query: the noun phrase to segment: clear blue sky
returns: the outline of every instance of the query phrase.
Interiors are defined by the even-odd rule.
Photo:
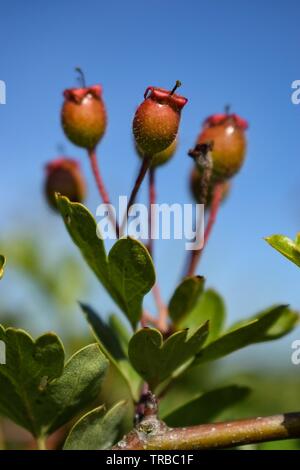
[[[178,78],[183,84],[181,91],[190,101],[183,112],[178,153],[172,162],[159,173],[159,202],[189,202],[187,179],[191,163],[185,152],[193,145],[203,119],[209,114],[221,111],[226,103],[231,103],[235,111],[250,121],[249,148],[245,165],[235,180],[231,196],[222,210],[214,232],[202,261],[200,272],[206,276],[208,285],[217,288],[225,297],[232,320],[248,315],[275,302],[287,302],[300,309],[300,270],[268,248],[262,237],[279,232],[293,236],[300,228],[300,156],[299,147],[300,107],[291,104],[291,81],[300,79],[299,58],[300,36],[299,22],[300,6],[297,0],[275,1],[268,0],[240,1],[236,0],[138,1],[54,0],[46,2],[27,0],[2,0],[0,6],[0,78],[7,83],[7,105],[0,107],[0,157],[1,161],[0,212],[1,234],[8,233],[11,228],[31,226],[49,241],[49,251],[53,241],[73,249],[60,220],[51,214],[44,203],[41,191],[44,162],[56,156],[57,144],[63,144],[67,154],[80,158],[89,182],[88,205],[94,213],[98,198],[84,152],[67,142],[60,127],[59,115],[63,89],[75,85],[74,67],[79,64],[85,71],[88,83],[102,83],[109,119],[108,130],[99,150],[104,175],[114,199],[116,195],[128,193],[136,171],[137,161],[132,147],[131,124],[134,111],[148,85],[171,87]],[[158,272],[165,297],[169,294],[183,267],[183,243],[177,242],[160,242],[157,247]],[[105,298],[103,311],[110,305]]]

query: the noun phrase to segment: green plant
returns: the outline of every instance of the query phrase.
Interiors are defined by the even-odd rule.
[[[90,305],[81,304],[81,308],[93,332],[95,342],[79,350],[65,362],[64,347],[55,333],[46,333],[35,340],[24,330],[0,327],[0,339],[6,344],[6,364],[0,365],[0,413],[31,432],[40,449],[47,448],[47,437],[64,426],[64,449],[196,449],[229,447],[300,436],[300,413],[212,424],[224,411],[235,406],[249,395],[250,388],[236,384],[224,385],[195,394],[186,387],[185,399],[178,397],[176,403],[169,398],[181,379],[199,372],[199,367],[216,361],[248,346],[277,339],[289,333],[299,321],[298,313],[286,305],[276,305],[227,327],[224,302],[218,293],[205,287],[205,278],[196,274],[197,265],[215,221],[224,192],[224,182],[215,182],[215,161],[212,143],[206,140],[197,144],[191,154],[197,166],[200,201],[208,204],[208,216],[203,245],[195,250],[187,261],[187,274],[175,289],[167,305],[161,299],[153,261],[154,254],[151,239],[147,246],[132,237],[119,238],[121,226],[111,217],[118,239],[108,253],[93,216],[83,204],[69,200],[62,187],[61,194],[56,194],[56,204],[71,238],[89,267],[126,318],[129,326],[125,326],[118,316],[111,315],[106,323]],[[177,137],[181,109],[188,100],[174,94],[178,82],[172,91],[150,87],[134,118],[133,129],[135,138],[145,155],[127,207],[127,216],[154,156],[170,146]],[[105,128],[105,112],[98,88],[84,86],[80,89],[67,90],[62,112],[63,125],[67,136],[76,144],[87,149],[100,195],[104,203],[109,203],[110,199],[102,180],[96,159],[96,148]],[[300,265],[299,243],[281,239],[267,240]],[[120,400],[107,410],[103,390],[111,385],[111,395],[115,392],[113,385],[114,381],[121,385],[119,390]],[[152,290],[156,302],[158,315],[154,316],[144,310],[143,299]],[[149,173],[149,204],[155,202],[155,184],[152,167]],[[0,256],[0,278],[6,260]],[[227,180],[238,167],[226,174]],[[224,125],[224,118],[213,125]],[[235,117],[234,122],[241,127],[241,122]],[[82,109],[86,104],[88,111]]]

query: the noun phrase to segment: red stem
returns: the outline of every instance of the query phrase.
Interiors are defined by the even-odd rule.
[[[88,151],[89,157],[90,157],[91,167],[99,193],[102,199],[103,203],[108,205],[111,204],[108,192],[105,187],[104,183],[97,161],[97,157],[95,149]],[[118,238],[119,236],[119,227],[118,223],[111,212],[109,212],[109,217],[112,225],[116,232],[117,236]]]
[[[156,202],[156,197],[155,174],[155,169],[150,167],[149,174],[149,192],[148,229],[149,238],[148,245],[148,249],[150,254],[153,260],[153,245],[154,226],[155,216],[154,211],[152,208]],[[155,302],[159,315],[157,319],[156,324],[157,328],[161,330],[162,332],[166,332],[168,328],[167,320],[168,318],[168,310],[166,306],[163,301],[158,283],[156,283],[153,288],[152,291]]]
[[[222,198],[223,192],[223,185],[220,183],[215,186],[215,187],[208,220],[205,230],[204,237],[204,243],[202,248],[198,250],[193,250],[191,253],[189,266],[187,272],[187,276],[193,276],[195,273],[198,264],[204,249],[210,236],[213,227],[216,220]]]
[[[149,201],[148,222],[148,232],[149,238],[148,245],[148,249],[151,256],[153,259],[153,239],[152,237],[154,233],[154,223],[153,225],[154,219],[154,210],[152,210],[152,208],[156,202],[155,176],[155,170],[154,168],[150,168],[149,173]]]
[[[133,204],[136,198],[138,192],[146,174],[148,169],[149,169],[151,158],[149,157],[144,157],[141,165],[140,170],[136,179],[135,184],[132,191],[128,202],[127,209],[127,218],[128,216],[129,210],[130,208]]]
[[[132,191],[127,205],[126,213],[121,226],[121,234],[123,234],[126,221],[127,221],[130,208],[133,204],[136,198],[137,194],[146,174],[147,170],[148,170],[150,165],[151,157],[146,157],[146,155],[143,159],[142,163]]]

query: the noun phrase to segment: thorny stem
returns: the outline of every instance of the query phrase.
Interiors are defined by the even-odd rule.
[[[91,150],[88,150],[88,152],[91,164],[92,171],[95,179],[98,190],[104,204],[109,205],[111,204],[110,200],[109,195],[105,187],[97,162],[97,157],[95,149]],[[109,218],[113,227],[116,231],[117,237],[119,237],[119,227],[118,223],[115,219],[115,218],[113,214],[109,209]]]
[[[204,235],[204,240],[203,247],[197,250],[193,250],[191,253],[190,260],[187,272],[187,276],[191,276],[194,275],[196,269],[201,256],[206,245],[217,217],[218,212],[222,198],[223,192],[223,187],[222,183],[218,183],[214,189],[213,197],[209,214],[209,216],[205,230]]]
[[[157,419],[150,421],[146,419],[139,424],[141,425],[122,439],[113,449],[116,450],[190,450],[217,449],[234,447],[242,445],[260,443],[269,441],[282,440],[300,437],[300,412],[264,417],[259,417],[250,419],[219,423],[201,425],[183,428],[176,428],[172,429],[165,426],[162,422]],[[145,432],[143,425],[144,421],[147,426]]]

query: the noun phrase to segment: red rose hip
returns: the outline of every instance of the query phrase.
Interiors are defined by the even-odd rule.
[[[94,149],[102,137],[105,131],[107,122],[106,112],[102,97],[102,89],[100,85],[93,85],[95,86],[68,89],[64,91],[64,101],[61,113],[61,120],[64,131],[69,140],[76,145],[90,150]]]
[[[73,159],[65,157],[61,157],[48,163],[45,168],[46,172],[45,187],[44,189],[46,198],[50,206],[54,209],[56,209],[55,193],[59,193],[64,196],[66,196],[73,202],[83,202],[86,194],[86,184],[80,169],[79,163]]]
[[[144,155],[151,157],[169,147],[176,138],[178,131],[180,121],[181,111],[187,102],[187,99],[174,93],[177,87],[181,85],[178,81],[172,91],[169,91],[162,88],[152,87],[148,87],[144,95],[144,100],[138,108],[135,114],[133,122],[133,133],[138,147]]]
[[[243,163],[245,156],[247,144],[245,131],[248,127],[247,121],[234,114],[218,114],[208,117],[203,124],[203,128],[197,140],[197,145],[209,141],[213,142],[212,158],[213,160],[213,177],[217,180],[223,180],[231,177],[239,171]]]

